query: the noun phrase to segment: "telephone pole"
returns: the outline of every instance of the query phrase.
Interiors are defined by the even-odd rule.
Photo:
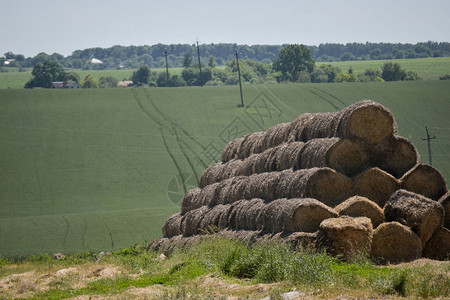
[[[431,137],[429,134],[429,132],[427,126],[425,126],[426,130],[427,136],[426,138],[422,138],[422,140],[427,140],[428,144],[429,163],[432,167],[432,160],[431,143],[431,139],[436,139],[436,136],[434,135]]]
[[[168,53],[167,49],[164,49],[165,56],[166,66],[166,87],[170,86],[169,85],[169,78],[168,63]]]
[[[244,102],[243,97],[242,86],[240,70],[239,63],[238,53],[237,49],[235,49],[236,63],[237,63],[238,75],[240,89],[241,103],[241,107],[244,107]]]
[[[199,70],[199,81],[201,86],[203,86],[202,79],[201,63],[200,60],[200,52],[199,47],[198,40],[196,41],[197,47],[198,60]]]

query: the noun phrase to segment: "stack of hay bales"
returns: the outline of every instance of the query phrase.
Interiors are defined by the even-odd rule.
[[[222,161],[212,165],[205,170],[200,179],[199,187],[191,190],[184,196],[180,212],[168,218],[163,228],[164,238],[154,241],[149,247],[169,252],[175,248],[189,245],[202,239],[204,233],[213,231],[222,236],[239,238],[248,243],[263,240],[285,241],[295,244],[313,243],[327,247],[329,251],[347,258],[360,251],[368,251],[377,260],[394,262],[407,261],[424,256],[435,259],[448,259],[450,255],[449,207],[450,203],[446,183],[441,173],[431,166],[419,163],[419,155],[414,145],[407,139],[397,135],[397,127],[393,114],[385,107],[371,100],[362,100],[338,112],[326,113],[303,114],[292,122],[275,125],[266,132],[256,132],[230,142],[222,152]]]

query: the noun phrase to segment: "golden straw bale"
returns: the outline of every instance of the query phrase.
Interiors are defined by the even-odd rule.
[[[304,145],[298,158],[297,165],[298,169],[303,169],[317,167],[329,167],[347,176],[351,176],[360,172],[368,166],[370,162],[370,154],[365,144],[360,141],[348,138],[343,139],[337,138],[317,138],[309,141]]]
[[[228,224],[223,224],[219,222],[224,214],[228,215],[228,211],[231,207],[228,205],[218,205],[211,208],[204,214],[204,215],[200,224],[200,229],[204,230],[208,230],[218,228],[222,228],[228,227]]]
[[[170,239],[169,238],[163,237],[164,238],[159,238],[152,241],[147,247],[147,251],[151,250],[156,251],[160,251],[162,243],[163,244],[168,242],[166,241]]]
[[[280,171],[287,169],[293,168],[296,169],[298,168],[298,162],[303,148],[305,144],[304,142],[290,142],[292,143],[288,143],[286,148],[284,149],[283,153],[284,157],[280,161],[280,162],[277,166],[277,170]]]
[[[289,198],[291,195],[292,182],[294,178],[294,171],[290,169],[288,169],[276,173],[278,177],[278,181],[275,187],[275,191],[274,195],[275,195],[274,199],[285,198]]]
[[[194,189],[189,190],[184,196],[182,201],[181,210],[182,213],[186,213],[186,212],[199,207],[202,205],[202,199],[201,195],[202,189],[198,188],[194,188]]]
[[[450,229],[450,192],[447,192],[444,196],[443,195],[439,201],[438,201],[442,206],[444,209],[444,217],[443,226],[447,228],[448,229]]]
[[[399,178],[418,163],[419,163],[419,154],[416,148],[411,141],[403,137],[395,135],[387,139],[373,148],[373,160],[372,164],[377,167],[386,171],[395,177]]]
[[[345,215],[353,217],[366,217],[370,219],[374,228],[375,228],[380,224],[384,222],[384,214],[383,209],[374,202],[365,197],[357,196],[353,196],[340,204],[333,209],[341,216]]]
[[[242,138],[238,138],[228,143],[222,152],[221,159],[222,157],[222,162],[224,163],[230,160],[237,158],[239,150],[241,145],[244,140],[244,137],[240,137]]]
[[[313,118],[315,114],[309,113],[304,113],[291,122],[288,131],[288,142],[300,141],[304,141],[303,138],[304,135],[303,132]]]
[[[215,198],[210,201],[204,201],[205,205],[213,206],[219,204],[229,204],[234,202],[238,200],[240,200],[239,195],[234,193],[234,186],[239,182],[245,179],[249,178],[250,177],[241,176],[237,176],[225,180],[221,182],[217,189],[219,190],[216,194]]]
[[[400,182],[402,188],[435,200],[439,200],[447,191],[446,182],[441,172],[429,165],[425,164],[418,164],[410,170],[401,177]]]
[[[354,194],[365,197],[375,202],[382,208],[386,202],[393,193],[399,189],[399,184],[397,179],[391,175],[384,171],[378,168],[370,168],[360,174],[354,178],[353,182]]]
[[[342,202],[353,194],[352,189],[352,180],[348,177],[335,171],[335,170],[328,168],[313,168],[309,169],[304,169],[295,171],[291,179],[290,192],[288,193],[290,198],[314,198],[331,207],[335,206]]]
[[[318,231],[314,232],[281,232],[274,234],[270,236],[270,241],[277,243],[287,243],[291,245],[296,248],[307,249],[316,248],[318,241]]]
[[[259,238],[261,232],[257,231],[247,230],[233,230],[230,229],[226,230],[218,231],[217,236],[229,239],[242,241],[243,243],[247,245],[251,245],[257,242]]]
[[[278,149],[282,147],[284,145],[280,145],[273,148],[267,150],[263,153],[263,157],[261,157],[261,161],[257,164],[263,164],[264,163],[264,169],[266,172],[271,172],[276,171],[278,170],[277,163],[277,157]],[[264,161],[265,159],[265,164],[264,162]]]
[[[321,222],[319,228],[320,233],[319,234],[330,252],[331,254],[342,255],[343,259],[347,260],[353,258],[356,254],[367,251],[370,252],[372,241],[373,229],[372,224],[370,219],[365,217],[358,217],[354,218],[346,216],[342,216],[338,218],[328,218]]]
[[[198,233],[199,231],[201,222],[203,217],[203,216],[211,209],[205,206],[202,206],[202,207],[192,210],[188,212],[184,215],[183,216],[181,224],[181,229],[183,236],[190,236]]]
[[[245,224],[243,228],[249,230],[257,230],[262,228],[263,226],[262,213],[265,206],[266,205],[262,199],[253,199],[249,201],[250,206],[248,208],[244,216],[245,220]]]
[[[411,261],[421,257],[422,247],[421,239],[408,227],[397,222],[387,222],[379,225],[373,232],[372,247],[372,255],[382,262],[389,262],[394,263]]]
[[[245,161],[249,160],[252,164],[251,169],[251,173],[247,175],[262,173],[265,172],[275,171],[266,168],[266,164],[269,157],[274,148],[271,148],[261,153],[252,155],[247,159]]]
[[[288,148],[289,144],[287,143],[286,143],[279,145],[276,149],[276,153],[275,151],[274,155],[273,159],[275,159],[275,170],[273,171],[278,171],[283,170],[281,166],[282,165],[285,158],[286,158],[285,155],[286,155],[285,150]],[[287,169],[289,168],[285,168],[283,169]],[[273,166],[273,163],[272,164]]]
[[[230,210],[228,218],[228,227],[234,229],[245,229],[245,220],[244,218],[245,210],[249,201],[250,200],[240,200],[230,204]]]
[[[254,173],[254,167],[255,163],[257,163],[261,154],[252,154],[247,158],[243,160],[240,160],[241,163],[236,165],[235,168],[235,176],[248,176]]]
[[[375,145],[380,143],[389,137],[397,133],[397,125],[393,114],[388,108],[378,103],[371,100],[362,100],[336,113],[336,117],[339,121],[337,130],[334,136],[341,137],[352,137],[363,140],[369,144]]]
[[[237,158],[242,159],[243,159],[255,153],[260,153],[258,152],[252,152],[257,150],[262,152],[262,147],[261,149],[260,144],[262,142],[258,141],[263,137],[264,133],[265,132],[255,132],[253,133],[247,134],[244,138],[244,139],[240,146],[237,154]]]
[[[442,207],[438,202],[406,190],[399,190],[394,193],[384,207],[384,213],[387,221],[396,221],[408,226],[421,238],[422,245],[425,245],[426,243],[431,237],[442,225],[444,211]]]
[[[236,171],[240,166],[243,162],[244,161],[237,159],[233,159],[235,160],[231,160],[226,163],[222,165],[222,172],[220,172],[219,179],[218,181],[222,181],[238,175],[240,174],[236,174]]]
[[[450,230],[446,228],[440,228],[432,237],[425,246],[423,250],[423,256],[431,259],[442,260],[450,260]]]
[[[269,172],[263,174],[262,179],[259,184],[259,188],[258,193],[252,196],[254,197],[258,197],[263,199],[272,200],[276,199],[278,198],[276,193],[279,180],[280,180],[280,176],[278,172]]]
[[[323,113],[315,113],[307,124],[303,130],[301,137],[301,141],[308,141],[312,139],[321,138],[334,137],[340,135],[336,135],[339,119],[336,118],[336,113],[325,112]]]
[[[305,198],[301,199],[278,199],[266,204],[262,212],[262,218],[263,228],[258,228],[271,233],[284,231],[285,232],[316,232],[319,228],[319,224],[324,220],[328,218],[333,218],[338,216],[334,210],[315,199],[309,198]]]
[[[262,143],[264,151],[265,150],[276,146],[286,142],[288,139],[289,132],[291,124],[292,123],[282,123],[274,126],[267,130],[262,138]]]
[[[176,214],[174,214],[167,219],[162,229],[164,238],[165,237],[170,237],[182,234],[181,230],[182,218],[183,218],[180,212]]]
[[[202,174],[200,178],[199,187],[202,188],[210,184],[221,181],[221,173],[223,170],[224,163],[223,165],[220,161],[219,163],[215,163],[210,165]]]

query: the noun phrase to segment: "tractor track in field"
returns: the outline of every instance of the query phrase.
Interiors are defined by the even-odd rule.
[[[348,105],[342,100],[338,98],[332,94],[316,87],[313,87],[314,89],[319,91],[329,96],[337,101],[343,105],[344,106],[340,109],[347,107]]]
[[[336,111],[341,110],[341,108],[333,103],[334,102],[321,95],[312,89],[308,88],[305,87],[304,89],[308,91],[318,97],[322,99],[332,106]]]

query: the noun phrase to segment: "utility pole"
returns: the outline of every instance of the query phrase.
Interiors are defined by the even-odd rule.
[[[434,135],[431,137],[429,134],[429,132],[427,126],[425,126],[426,130],[427,136],[426,138],[422,138],[422,140],[427,140],[428,144],[429,163],[432,167],[432,160],[431,143],[431,139],[436,139],[436,136]]]
[[[164,49],[166,64],[166,87],[170,86],[169,85],[169,78],[168,63],[168,53],[167,49]]]
[[[240,90],[241,102],[241,107],[244,107],[244,102],[243,97],[242,86],[240,70],[239,63],[238,52],[236,48],[235,50],[236,62],[237,64],[238,74]]]
[[[201,63],[200,60],[200,52],[199,47],[198,40],[196,41],[197,47],[198,60],[199,70],[199,81],[201,86],[203,86],[202,79]]]

